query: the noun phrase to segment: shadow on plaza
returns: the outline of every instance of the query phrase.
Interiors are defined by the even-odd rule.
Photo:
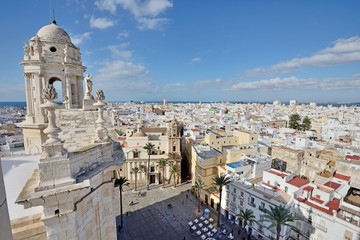
[[[177,195],[155,203],[140,209],[128,212],[124,210],[123,217],[123,228],[117,233],[117,239],[126,240],[140,239],[143,240],[149,239],[153,240],[157,239],[162,240],[172,239],[176,240],[177,239],[181,240],[185,238],[186,240],[193,239],[202,239],[194,233],[191,234],[188,222],[203,215],[204,206],[201,207],[201,212],[197,213],[197,200],[190,190],[189,192],[186,190],[181,192]],[[209,215],[216,221],[216,215],[212,213]],[[162,191],[155,188],[150,188],[150,191]],[[120,223],[120,215],[117,218],[117,227]],[[142,197],[138,198],[140,202]],[[129,203],[123,202],[124,205]],[[171,207],[168,206],[170,203]]]
[[[120,240],[172,240],[192,239],[197,240],[202,239],[195,233],[190,232],[190,228],[188,222],[200,217],[204,212],[205,207],[210,210],[210,215],[214,220],[213,224],[216,228],[217,214],[211,207],[205,205],[201,205],[201,211],[197,212],[198,206],[198,199],[189,191],[185,190],[174,196],[133,211],[124,210],[123,217],[123,228],[117,232],[117,239]],[[255,222],[251,227],[251,232],[253,237],[249,238],[247,233],[243,230],[239,232],[240,228],[237,224],[232,224],[227,220],[222,217],[221,223],[224,224],[228,232],[232,232],[236,239],[276,239],[272,237],[263,235],[266,226],[262,223]],[[307,218],[298,211],[295,211],[299,213],[295,216],[302,221],[302,226],[300,231],[294,229],[287,231],[288,239],[309,239],[310,234],[314,232],[311,219]],[[139,203],[145,198],[150,198],[147,195],[146,185],[138,186],[138,191],[145,195],[140,195],[134,203]],[[150,187],[150,191],[160,191],[161,185],[154,185]],[[130,192],[133,196],[137,195],[131,186],[124,192]],[[120,226],[120,216],[117,216],[117,226]],[[166,188],[172,188],[172,185],[167,185]],[[130,203],[123,201],[124,206]],[[275,237],[275,228],[272,231]],[[213,238],[217,239],[214,234]],[[168,205],[171,204],[171,209]]]

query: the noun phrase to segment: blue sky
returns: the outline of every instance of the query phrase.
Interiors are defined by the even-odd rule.
[[[295,99],[302,101],[359,101],[360,75],[360,19],[358,15],[360,8],[360,1],[297,1],[177,0],[95,0],[53,0],[52,4],[55,9],[55,17],[59,26],[69,33],[75,45],[81,48],[83,65],[87,67],[87,73],[93,74],[94,90],[103,89],[108,100],[118,101],[137,100],[154,101],[166,98],[170,101],[271,101],[278,99],[284,101]],[[50,23],[50,12],[49,1],[40,0],[24,1],[4,1],[0,24],[2,35],[0,47],[1,52],[0,101],[25,101],[25,95],[22,68],[18,63],[23,57],[23,46],[41,27]]]

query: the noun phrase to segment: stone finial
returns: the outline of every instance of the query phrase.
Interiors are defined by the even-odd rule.
[[[53,85],[51,84],[47,84],[43,90],[42,95],[43,93],[43,98],[49,102],[54,102],[55,99],[57,99],[58,95]]]
[[[95,97],[97,101],[102,102],[104,99],[105,101],[105,96],[103,90],[98,90],[96,93],[96,97]]]
[[[25,42],[24,50],[25,56],[28,60],[29,57],[30,55],[30,47],[28,46],[28,42]]]
[[[105,126],[105,122],[106,122],[103,116],[103,109],[106,104],[103,101],[105,98],[104,92],[102,90],[98,90],[96,93],[96,98],[97,102],[93,105],[98,108],[98,118],[96,121],[97,127],[95,133],[95,142],[102,142],[109,141],[110,139],[108,133],[108,132]]]
[[[47,128],[43,132],[47,135],[48,139],[44,143],[43,147],[45,155],[50,157],[55,156],[60,156],[64,154],[63,145],[61,140],[58,136],[61,129],[56,126],[56,118],[55,111],[59,106],[59,104],[53,102],[58,96],[55,89],[53,85],[47,84],[43,90],[43,97],[47,102],[41,105],[41,107],[47,110],[48,124]]]

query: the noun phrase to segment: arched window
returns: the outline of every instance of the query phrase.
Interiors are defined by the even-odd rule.
[[[58,95],[58,98],[54,101],[58,103],[63,103],[62,88],[62,83],[60,79],[56,77],[51,77],[53,78],[50,78],[48,82],[49,82],[49,84],[53,85]]]

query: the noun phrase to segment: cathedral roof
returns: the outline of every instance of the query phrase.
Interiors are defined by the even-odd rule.
[[[37,33],[37,37],[38,37],[43,41],[47,41],[63,43],[72,43],[70,38],[66,31],[61,28],[54,22],[41,28]]]

